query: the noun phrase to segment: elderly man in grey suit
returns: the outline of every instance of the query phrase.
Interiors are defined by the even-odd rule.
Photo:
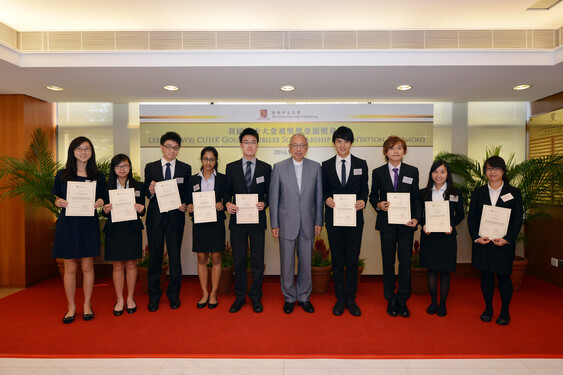
[[[315,236],[321,233],[323,221],[322,177],[320,164],[305,158],[308,148],[307,138],[302,134],[294,134],[290,140],[289,151],[293,157],[275,164],[271,176],[269,193],[270,201],[270,218],[273,237],[279,238],[281,270],[280,274],[281,286],[285,301],[283,309],[288,314],[292,312],[296,301],[307,313],[314,313],[314,308],[309,299],[312,290],[311,269],[312,252]],[[295,261],[295,251],[297,251],[298,262],[298,270],[296,282],[294,277]]]

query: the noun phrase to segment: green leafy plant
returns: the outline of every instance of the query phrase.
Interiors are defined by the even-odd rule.
[[[312,267],[326,267],[331,265],[331,259],[329,250],[326,246],[324,240],[319,238],[315,241],[314,245],[312,257]]]
[[[227,242],[225,249],[225,250],[221,255],[221,260],[222,268],[229,268],[233,266],[234,264],[234,260],[232,252],[232,249],[229,242]],[[208,261],[207,266],[212,268],[212,264],[211,257],[208,257]]]
[[[137,262],[137,266],[140,267],[148,268],[149,266],[149,248],[148,244],[147,244],[144,249],[142,254],[142,258],[138,259]],[[167,265],[168,263],[168,255],[166,251],[165,251],[162,258],[162,265]]]
[[[411,256],[411,268],[423,268],[420,261],[420,244],[418,240],[415,240],[413,246],[413,250]]]

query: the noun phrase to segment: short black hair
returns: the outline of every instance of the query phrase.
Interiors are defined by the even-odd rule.
[[[181,147],[181,138],[179,134],[175,132],[168,132],[161,136],[160,141],[160,145],[164,145],[165,142],[169,140],[171,140],[177,143],[179,147],[180,145]]]
[[[495,155],[494,155],[490,157],[484,162],[483,169],[483,173],[487,174],[486,173],[487,167],[495,168],[499,168],[503,171],[503,175],[502,180],[506,183],[508,184],[509,182],[507,175],[508,172],[506,164],[503,158],[499,156]]]
[[[354,138],[353,131],[348,127],[344,126],[340,126],[333,134],[332,138],[332,142],[335,143],[336,139],[338,138],[342,139],[346,141],[350,141],[350,143],[354,143]]]
[[[258,144],[259,140],[259,135],[257,131],[254,129],[249,127],[247,128],[246,128],[240,133],[239,138],[239,142],[242,143],[243,139],[246,135],[250,135],[256,138],[256,141]]]

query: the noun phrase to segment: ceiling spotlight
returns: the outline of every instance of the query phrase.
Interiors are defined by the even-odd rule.
[[[56,86],[45,86],[46,89],[54,91],[63,91],[64,89],[60,87]]]
[[[513,86],[513,90],[518,91],[525,90],[531,87],[533,85],[525,84],[520,84],[522,85],[518,85],[514,87]]]
[[[170,91],[177,91],[180,89],[176,86],[172,85],[167,85],[163,87],[165,90]]]
[[[295,90],[295,87],[290,85],[287,85],[280,87],[280,90],[286,92],[290,92]]]
[[[412,89],[412,86],[410,85],[408,85],[404,84],[406,85],[401,85],[396,87],[397,90],[402,91],[406,91]]]

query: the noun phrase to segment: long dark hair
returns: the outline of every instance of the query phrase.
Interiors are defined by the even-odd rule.
[[[91,157],[87,162],[86,169],[87,177],[92,179],[98,177],[100,173],[97,166],[96,162],[95,151],[94,147],[91,141],[87,137],[81,136],[72,140],[69,146],[67,156],[67,161],[65,166],[65,170],[62,176],[62,181],[66,182],[76,177],[77,175],[77,160],[74,154],[75,149],[79,147],[83,143],[87,142],[91,149]]]
[[[499,156],[494,155],[490,157],[484,162],[483,169],[483,173],[487,174],[486,173],[487,167],[498,168],[502,169],[503,171],[503,175],[502,179],[504,183],[509,184],[509,181],[507,177],[507,169],[506,164],[503,158]]]
[[[443,165],[446,169],[447,173],[446,184],[447,184],[446,189],[444,193],[444,199],[448,200],[450,195],[454,190],[453,182],[452,177],[451,170],[449,164],[443,160],[439,159],[434,161],[430,169],[427,186],[423,189],[423,196],[424,200],[431,200],[432,196],[432,189],[434,185],[434,182],[432,178],[432,173],[438,168]]]
[[[117,154],[111,159],[108,184],[108,189],[115,189],[117,186],[117,176],[115,172],[115,167],[122,162],[127,161],[130,166],[129,172],[127,176],[127,181],[133,180],[132,171],[132,166],[130,158],[124,154]]]
[[[215,147],[211,146],[207,146],[202,149],[200,156],[200,160],[202,161],[202,165],[199,170],[203,170],[203,157],[206,152],[212,152],[216,160],[215,168],[213,169],[217,170],[218,168],[218,152]]]

